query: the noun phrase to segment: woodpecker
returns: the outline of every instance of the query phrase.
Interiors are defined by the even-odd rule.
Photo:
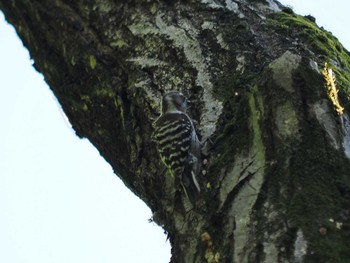
[[[157,145],[158,151],[162,160],[169,171],[175,178],[175,182],[180,182],[184,190],[186,195],[193,204],[200,193],[200,188],[196,178],[200,170],[201,145],[196,133],[192,120],[187,114],[187,99],[181,92],[171,92],[163,95],[161,106],[161,116],[155,121],[153,137]]]

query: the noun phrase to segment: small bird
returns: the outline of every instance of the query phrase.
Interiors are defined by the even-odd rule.
[[[175,182],[180,181],[187,197],[190,199],[191,203],[194,203],[200,192],[200,188],[196,178],[200,170],[201,162],[201,145],[196,133],[192,120],[186,113],[188,100],[181,92],[171,92],[164,95],[162,99],[161,110],[161,115],[155,122],[155,129],[153,135],[155,141],[162,160],[170,172],[175,178]]]

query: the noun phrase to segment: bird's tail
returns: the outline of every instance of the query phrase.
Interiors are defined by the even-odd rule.
[[[187,197],[188,197],[192,204],[194,204],[198,197],[200,193],[200,187],[196,178],[196,172],[195,174],[196,168],[195,170],[193,166],[194,164],[192,163],[188,163],[185,168],[182,175],[182,185],[184,189],[184,191]]]

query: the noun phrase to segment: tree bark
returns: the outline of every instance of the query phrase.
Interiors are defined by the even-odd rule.
[[[172,246],[172,263],[261,262],[348,262],[350,257],[349,241],[350,235],[350,137],[349,118],[350,56],[336,38],[316,25],[313,16],[301,17],[273,0],[261,1],[255,0],[121,1],[99,0],[80,1],[50,0],[44,1],[0,1],[0,7],[9,22],[13,24],[35,62],[34,67],[43,74],[79,137],[86,137],[93,143],[124,183],[152,209],[154,221],[167,230]],[[201,196],[193,208],[184,195],[177,197],[173,178],[167,174],[151,139],[153,121],[160,115],[159,105],[162,94],[169,91],[180,91],[187,95],[192,105],[189,113],[196,122],[199,137],[207,143],[203,152],[203,170],[198,179],[202,190]],[[325,78],[321,73],[325,63],[335,72],[338,101],[345,109],[343,114],[337,112],[331,101]]]

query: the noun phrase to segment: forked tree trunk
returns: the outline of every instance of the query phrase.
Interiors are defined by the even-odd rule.
[[[61,104],[78,136],[88,138],[112,166],[117,174],[134,193],[144,200],[154,213],[154,220],[168,232],[172,247],[171,263],[262,262],[324,262],[341,263],[350,262],[350,162],[348,115],[349,111],[350,55],[331,34],[317,27],[312,17],[301,17],[272,0],[262,1],[253,0],[123,1],[100,0],[78,1],[53,0],[41,1],[0,1],[0,7],[9,22],[13,24],[35,62],[35,68],[42,73]],[[185,197],[173,198],[176,191],[173,180],[165,171],[151,139],[152,123],[158,115],[161,95],[168,91],[182,91],[192,101],[190,114],[196,122],[199,135],[206,145],[203,155],[203,171],[198,177],[202,192],[196,206],[192,208]],[[328,84],[321,72],[326,61],[335,74],[339,98],[332,96],[339,108],[332,104],[330,97],[332,74],[327,70]]]

